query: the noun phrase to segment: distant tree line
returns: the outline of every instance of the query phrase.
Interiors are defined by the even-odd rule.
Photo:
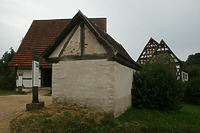
[[[9,52],[7,51],[5,52],[0,60],[0,89],[14,90],[16,87],[16,72],[15,67],[8,67],[9,62],[10,62],[13,57],[15,53],[14,49],[12,47],[8,50],[10,50]]]
[[[200,105],[200,53],[196,53],[196,54],[189,55],[185,63],[184,62],[184,67],[185,69],[188,73],[189,77],[189,81],[184,84],[185,88],[185,93],[184,98],[185,102],[193,104]]]

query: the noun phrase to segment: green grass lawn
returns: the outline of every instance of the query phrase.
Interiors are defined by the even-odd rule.
[[[57,112],[53,112],[48,109],[51,113],[43,111],[34,111],[28,112],[30,117],[24,117],[16,119],[11,122],[11,126],[12,132],[55,132],[98,132],[102,133],[111,132],[132,132],[141,133],[145,132],[160,133],[176,132],[180,133],[189,132],[200,132],[200,106],[196,106],[185,104],[180,112],[162,112],[155,110],[141,109],[137,109],[131,108],[125,113],[116,119],[112,118],[110,115],[106,115],[103,117],[97,113],[98,114],[90,114],[81,110],[81,109],[70,111],[65,111],[58,109]]]
[[[119,117],[118,120],[122,123],[128,123],[133,127],[141,131],[146,132],[144,131],[150,132],[148,131],[155,132],[200,132],[200,106],[196,106],[185,104],[181,110],[180,112],[161,112],[156,110],[140,109],[132,109],[134,108],[129,109],[126,113]]]
[[[30,92],[23,92],[25,91],[20,92],[11,90],[4,90],[0,89],[0,96],[13,95],[24,95],[28,93]]]
[[[0,96],[10,95],[15,94],[15,92],[10,90],[1,90],[0,88]]]

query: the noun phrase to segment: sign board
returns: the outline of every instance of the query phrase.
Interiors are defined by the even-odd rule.
[[[39,85],[39,74],[40,76],[39,71],[39,62],[34,60],[32,62],[32,86],[34,87],[38,87]]]

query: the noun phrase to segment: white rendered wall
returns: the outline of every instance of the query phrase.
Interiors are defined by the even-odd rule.
[[[110,112],[114,112],[113,108],[114,108],[114,68],[113,62],[109,62],[104,60],[97,60],[99,61],[93,60],[85,60],[83,61],[60,61],[59,63],[55,64],[52,65],[52,94],[53,102],[69,102],[74,103],[80,106],[89,108],[101,111]]]
[[[82,107],[93,109],[100,111],[105,111],[105,112],[114,114],[115,117],[118,117],[122,113],[129,107],[131,106],[131,94],[132,82],[133,70],[121,65],[114,61],[98,60],[81,60],[77,61],[61,61],[58,63],[52,65],[52,97],[54,103],[59,102],[69,102],[74,103]]]
[[[117,117],[121,114],[125,112],[132,104],[132,100],[131,102],[132,97],[131,93],[133,77],[133,69],[130,68],[120,64],[116,62],[115,63],[115,68],[114,66],[115,74],[115,109],[114,116]]]
[[[70,56],[80,56],[81,51],[80,48],[80,36],[81,28],[79,25],[77,29],[75,28],[74,30],[76,29],[76,30],[72,37],[69,41],[66,48],[64,49],[62,54],[61,57]]]
[[[84,28],[85,26],[85,41],[84,48],[85,46],[84,53],[86,55],[92,55],[101,54],[105,54],[107,53],[103,47],[103,45],[101,45],[93,34],[85,24]]]
[[[50,58],[60,57],[59,56],[59,55],[65,44],[68,40],[70,35],[72,34],[72,30],[70,33],[71,34],[68,34],[65,38],[58,46],[52,53],[49,57]]]

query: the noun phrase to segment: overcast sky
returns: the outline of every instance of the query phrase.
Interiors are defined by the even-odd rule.
[[[25,35],[29,28],[33,20],[44,19],[50,19],[71,18],[80,10],[88,17],[107,17],[107,31],[114,39],[124,46],[124,47],[134,60],[137,60],[144,47],[150,38],[151,37],[155,39],[158,43],[162,38],[177,56],[179,58],[184,61],[187,59],[188,55],[200,52],[200,0],[53,0],[0,0],[0,57],[2,57],[3,53],[13,47],[15,51],[18,49],[21,40]]]

